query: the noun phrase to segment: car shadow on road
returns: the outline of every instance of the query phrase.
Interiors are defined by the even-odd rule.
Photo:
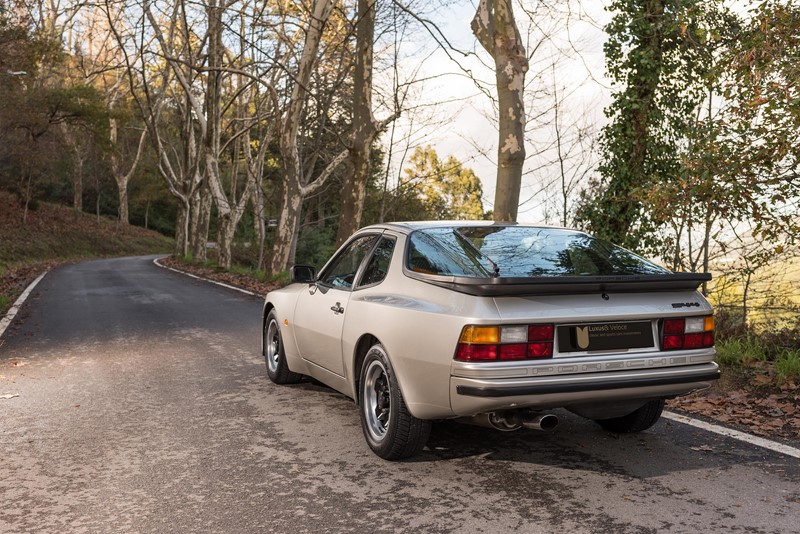
[[[685,471],[718,472],[749,464],[776,471],[783,476],[800,476],[800,468],[787,457],[664,419],[648,430],[637,434],[616,434],[603,430],[595,423],[560,408],[553,411],[562,421],[553,432],[544,432],[524,429],[508,432],[447,420],[434,422],[427,445],[422,453],[405,461],[409,463],[446,462],[479,457],[483,461],[532,464],[570,470],[611,473],[638,478],[652,478]],[[350,432],[358,423],[358,413],[352,399],[312,379],[305,378],[302,382],[288,387],[306,395],[319,396],[318,401],[336,416],[352,418],[352,424],[340,426],[342,432]]]
[[[434,423],[428,445],[423,454],[409,461],[444,461],[470,457],[480,457],[485,461],[528,463],[574,470],[608,472],[640,478],[657,477],[680,471],[723,471],[733,467],[751,464],[777,471],[784,476],[799,476],[800,470],[790,458],[734,441],[724,437],[696,430],[663,419],[650,430],[636,434],[616,434],[602,430],[597,424],[565,411],[557,410],[562,423],[555,431],[547,433],[524,429],[512,432],[505,432],[448,421]]]

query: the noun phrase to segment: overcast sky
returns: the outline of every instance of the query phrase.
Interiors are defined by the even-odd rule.
[[[485,209],[492,208],[496,171],[497,129],[491,100],[464,73],[462,68],[468,69],[496,96],[493,86],[494,72],[484,64],[490,58],[477,43],[469,26],[475,12],[474,3],[467,0],[451,6],[431,16],[454,49],[479,52],[466,57],[453,51],[446,53],[431,38],[420,32],[401,44],[409,56],[402,64],[407,73],[421,65],[420,77],[429,79],[415,89],[414,103],[432,105],[403,115],[396,125],[395,138],[400,139],[402,132],[413,132],[414,144],[432,144],[442,158],[452,154],[477,173],[483,184]],[[545,222],[546,200],[554,193],[544,187],[558,176],[552,153],[537,154],[554,136],[550,117],[533,118],[551,105],[554,80],[560,93],[569,95],[562,113],[562,135],[568,135],[574,127],[590,123],[598,129],[604,122],[603,109],[609,102],[610,90],[604,77],[603,43],[606,37],[601,27],[610,19],[601,2],[584,2],[583,13],[573,9],[568,18],[564,0],[548,2],[524,1],[525,8],[532,9],[535,5],[548,3],[555,6],[552,17],[539,18],[538,22],[553,32],[552,39],[533,55],[526,83],[529,142],[526,149],[528,156],[524,172],[519,221]],[[516,4],[515,15],[529,53],[540,39],[543,31],[529,30],[531,18]],[[395,176],[401,162],[396,145],[392,163]],[[449,56],[458,60],[460,67]]]

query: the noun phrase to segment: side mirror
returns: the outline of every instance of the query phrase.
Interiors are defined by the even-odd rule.
[[[316,271],[313,266],[305,265],[296,265],[291,268],[291,283],[313,283],[316,279]]]

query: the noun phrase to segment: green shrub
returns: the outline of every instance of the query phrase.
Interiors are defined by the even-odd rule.
[[[280,286],[284,286],[288,285],[291,281],[291,276],[290,272],[286,271],[282,271],[273,275],[269,277],[269,281],[279,284]]]
[[[298,239],[295,263],[313,265],[318,269],[323,266],[336,250],[335,239],[335,229],[331,227],[319,228],[309,227],[303,229]]]
[[[779,385],[789,381],[797,381],[800,377],[800,351],[787,349],[783,349],[779,353],[775,361],[774,367],[777,380]]]
[[[721,365],[743,366],[761,361],[761,362],[769,360],[767,347],[756,337],[748,337],[719,340],[716,344],[717,360]]]

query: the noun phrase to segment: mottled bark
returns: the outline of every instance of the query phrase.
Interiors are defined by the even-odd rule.
[[[266,229],[264,202],[264,195],[263,190],[260,185],[256,185],[252,199],[254,215],[254,228],[258,242],[258,253],[257,270],[263,270],[265,265],[265,251]]]
[[[494,221],[515,221],[517,217],[523,164],[525,159],[525,145],[524,130],[526,119],[524,110],[523,91],[525,74],[528,69],[528,63],[524,47],[514,19],[511,0],[481,0],[471,26],[478,40],[494,60],[498,98],[499,124],[498,165],[494,209]]]
[[[353,136],[349,152],[349,166],[343,182],[341,212],[336,239],[337,245],[342,243],[359,228],[362,215],[367,184],[370,172],[370,149],[377,132],[377,127],[372,112],[372,92],[375,13],[375,0],[358,0],[358,19],[356,37],[356,54],[353,81]]]
[[[123,162],[120,154],[120,150],[118,138],[118,124],[115,118],[109,119],[111,152],[111,169],[113,177],[117,186],[119,200],[118,219],[121,224],[125,225],[129,225],[129,211],[128,188],[129,183],[136,170],[138,164],[141,159],[146,136],[146,130],[143,130],[139,139],[136,153],[127,170],[123,170]]]
[[[197,189],[192,197],[191,206],[190,231],[189,238],[189,248],[194,261],[202,262],[206,260],[207,256],[207,246],[212,200],[211,196],[208,190],[207,185],[203,184]]]
[[[333,6],[331,0],[316,0],[308,28],[302,53],[294,79],[294,83],[288,105],[282,121],[279,142],[285,170],[285,176],[281,186],[281,209],[272,254],[269,265],[269,272],[275,273],[287,270],[293,259],[301,209],[304,197],[320,187],[331,173],[334,165],[338,166],[347,156],[346,150],[331,162],[319,177],[308,184],[301,167],[298,145],[298,136],[302,112],[305,106],[308,86],[315,63],[324,26],[327,21]]]
[[[79,212],[83,210],[83,158],[76,158],[76,167],[72,178],[73,192],[73,208]]]
[[[189,251],[188,244],[190,207],[188,202],[181,201],[178,205],[178,212],[176,221],[175,238],[175,253],[177,256],[186,257]]]
[[[269,272],[276,273],[287,270],[295,248],[294,240],[300,217],[303,198],[296,176],[290,176],[288,172],[281,184],[280,194],[281,208],[276,233],[269,265]]]

